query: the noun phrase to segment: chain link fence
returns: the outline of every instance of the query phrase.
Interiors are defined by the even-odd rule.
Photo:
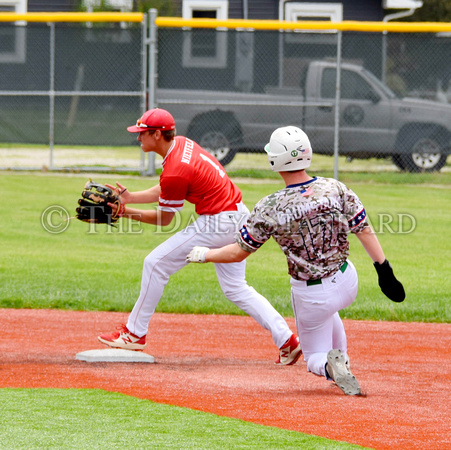
[[[167,25],[159,18],[146,29],[145,21],[122,28],[117,24],[28,24],[26,28],[2,23],[0,32],[9,46],[11,56],[0,55],[0,167],[5,168],[43,167],[56,168],[138,170],[142,173],[153,173],[152,161],[144,161],[134,137],[124,130],[148,107],[158,106],[169,110],[175,116],[178,133],[190,137],[214,154],[229,169],[269,169],[263,149],[273,130],[280,126],[293,125],[303,128],[310,137],[315,155],[314,167],[337,176],[344,172],[369,172],[381,178],[385,172],[448,172],[451,136],[451,33],[397,33],[324,30],[289,30],[245,28],[200,28]],[[29,146],[22,154],[17,144],[50,144],[50,151]],[[25,44],[21,52],[16,50],[19,42]]]
[[[341,40],[338,32],[324,32],[264,30],[224,30],[160,28],[159,45],[157,104],[174,112],[179,133],[190,136],[217,156],[220,161],[235,168],[242,153],[261,153],[273,130],[281,126],[294,125],[303,128],[310,137],[315,155],[326,155],[317,159],[323,168],[332,171],[335,161],[335,171],[405,172],[424,172],[444,170],[450,150],[451,134],[451,37],[434,34],[342,32]],[[336,160],[331,158],[337,146],[340,157]],[[249,158],[241,158],[244,164],[249,164]],[[337,85],[337,67],[341,78]],[[339,103],[338,115],[334,106]]]
[[[93,23],[95,24],[51,23],[29,23],[26,27],[3,23],[0,30],[3,37],[0,61],[0,166],[10,169],[101,170],[120,170],[139,169],[143,164],[140,149],[135,143],[136,138],[125,131],[125,124],[133,123],[145,107],[147,66],[146,54],[144,43],[146,28],[140,24],[134,24],[123,30],[118,24]]]

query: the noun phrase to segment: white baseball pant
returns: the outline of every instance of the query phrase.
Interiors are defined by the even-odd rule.
[[[194,222],[168,239],[156,248],[145,258],[142,276],[140,295],[128,319],[127,327],[129,331],[138,336],[147,335],[150,320],[162,295],[170,276],[182,268],[187,264],[185,260],[187,255],[194,246],[203,246],[211,248],[218,248],[235,242],[234,235],[249,216],[249,209],[241,202],[237,207],[238,211],[229,211],[210,216],[202,215]],[[270,331],[275,344],[279,348],[289,339],[292,333],[284,319],[265,298],[248,285],[245,278],[246,260],[238,263],[215,264],[216,273],[220,286],[226,297],[254,319],[264,328]]]
[[[338,312],[353,303],[356,297],[358,289],[358,276],[354,266],[348,259],[348,265],[343,273],[339,271],[333,275],[322,279],[321,284],[307,285],[306,281],[291,279],[292,303],[301,346],[308,371],[321,376],[326,376],[325,367],[327,360],[327,353],[332,349],[340,349],[347,355],[347,341],[344,326]]]

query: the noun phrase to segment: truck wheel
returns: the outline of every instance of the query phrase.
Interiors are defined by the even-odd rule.
[[[439,141],[433,137],[421,137],[416,140],[410,148],[410,153],[398,154],[393,157],[393,160],[396,165],[403,170],[406,170],[410,172],[426,172],[439,171],[446,163],[447,155],[441,153],[441,146]]]
[[[221,120],[212,120],[206,117],[201,120],[193,123],[188,130],[187,136],[191,138],[195,141],[203,148],[215,157],[224,166],[230,163],[235,156],[238,150],[235,146],[242,141],[239,125],[233,120],[223,120],[226,118],[221,116]]]
[[[392,158],[393,162],[399,169],[404,170],[405,170],[405,162],[401,155],[397,154],[394,154]]]
[[[232,161],[236,154],[237,150],[231,148],[230,140],[223,131],[217,130],[207,131],[202,134],[198,140],[194,139],[199,143],[199,145],[210,153],[224,166]]]

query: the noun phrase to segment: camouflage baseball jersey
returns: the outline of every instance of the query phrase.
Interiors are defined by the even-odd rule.
[[[349,243],[347,239],[349,232],[358,232],[369,226],[364,208],[356,194],[342,183],[334,179],[316,177],[308,182],[289,186],[264,198],[257,203],[248,220],[237,236],[237,242],[242,249],[248,252],[254,252],[272,236],[278,244],[287,257],[289,274],[294,278],[300,280],[313,280],[333,275],[347,259],[349,254]]]

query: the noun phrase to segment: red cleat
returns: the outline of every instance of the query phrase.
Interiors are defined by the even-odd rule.
[[[280,349],[280,354],[278,359],[274,364],[281,365],[292,365],[296,363],[302,353],[298,336],[293,333],[290,338]]]
[[[143,350],[146,346],[146,335],[142,337],[139,337],[130,332],[124,324],[116,328],[119,330],[111,334],[104,334],[99,336],[98,339],[102,343],[114,348],[119,348],[129,350]]]

